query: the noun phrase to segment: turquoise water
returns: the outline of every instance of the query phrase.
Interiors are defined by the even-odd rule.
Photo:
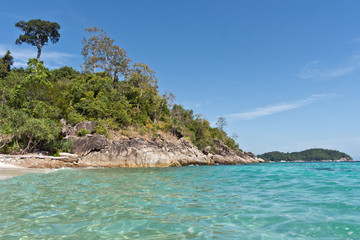
[[[172,168],[140,169],[107,169],[61,170],[47,174],[30,174],[0,181],[0,239],[360,239],[360,162],[354,163],[276,163],[230,166],[203,166]]]

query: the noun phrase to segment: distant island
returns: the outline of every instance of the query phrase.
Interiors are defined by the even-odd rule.
[[[337,150],[332,150],[317,148],[313,148],[315,149],[310,149],[298,152],[285,153],[277,151],[270,152],[259,155],[258,156],[258,157],[270,162],[277,162],[284,161],[288,162],[299,161],[353,161],[352,157],[342,152],[336,151]]]

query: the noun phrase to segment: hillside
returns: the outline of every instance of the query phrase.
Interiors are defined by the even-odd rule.
[[[60,132],[64,124],[72,126],[84,121],[91,121],[95,123],[95,128],[93,134],[100,134],[109,139],[130,138],[145,136],[150,139],[162,136],[172,135],[190,141],[201,151],[206,147],[210,146],[210,153],[215,153],[214,139],[222,141],[228,148],[237,152],[242,152],[237,143],[223,131],[222,126],[218,128],[211,127],[209,121],[199,115],[195,115],[193,111],[185,109],[180,105],[173,104],[174,95],[170,93],[159,93],[156,74],[149,66],[143,63],[132,63],[125,50],[113,44],[112,40],[103,31],[96,28],[88,28],[87,31],[94,35],[83,42],[82,52],[84,59],[82,73],[68,66],[50,70],[45,67],[43,62],[36,59],[29,59],[27,69],[12,67],[14,61],[9,50],[0,60],[0,153],[15,154],[22,154],[38,152],[55,155],[62,151],[71,152],[73,148],[73,142]],[[76,134],[80,137],[90,133],[85,129],[80,129]],[[94,45],[98,44],[96,52],[96,58],[92,56]]]
[[[338,160],[342,159],[347,160],[353,160],[350,156],[342,152],[336,151],[337,150],[332,150],[317,148],[313,148],[315,149],[310,149],[299,152],[285,153],[277,151],[270,152],[259,155],[258,156],[258,157],[263,159],[266,161],[272,161],[276,162],[281,161],[317,161],[334,160]]]

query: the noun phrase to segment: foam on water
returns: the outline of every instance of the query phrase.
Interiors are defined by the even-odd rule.
[[[88,239],[254,239],[360,239],[360,163],[277,163],[231,166],[199,166],[175,168],[62,170],[47,174],[30,174],[0,181],[0,239]]]

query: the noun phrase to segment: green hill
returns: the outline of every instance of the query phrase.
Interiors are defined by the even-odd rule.
[[[72,125],[89,120],[96,123],[95,133],[101,134],[109,138],[147,136],[151,139],[163,135],[170,134],[185,138],[190,141],[201,150],[207,146],[211,146],[211,153],[215,151],[213,139],[220,140],[233,150],[240,151],[238,144],[222,128],[223,124],[217,128],[211,127],[209,122],[203,116],[194,114],[193,110],[189,110],[180,105],[173,104],[174,95],[170,93],[160,93],[155,72],[147,65],[143,63],[132,63],[125,50],[114,44],[114,40],[110,39],[101,29],[93,28],[85,29],[92,34],[89,38],[83,40],[82,52],[84,59],[81,72],[75,70],[71,67],[67,66],[51,70],[47,69],[42,62],[36,59],[29,59],[27,68],[12,68],[14,61],[9,50],[0,60],[0,153],[22,154],[38,151],[43,151],[54,155],[62,151],[71,152],[72,142],[61,134],[62,122]],[[78,135],[84,136],[87,131],[78,131]]]
[[[267,161],[273,161],[277,162],[282,161],[313,161],[334,160],[338,160],[344,158],[347,160],[353,160],[350,156],[342,152],[336,151],[337,150],[332,150],[317,148],[313,148],[315,149],[310,149],[299,152],[285,153],[277,151],[270,152],[259,155],[257,156]]]

